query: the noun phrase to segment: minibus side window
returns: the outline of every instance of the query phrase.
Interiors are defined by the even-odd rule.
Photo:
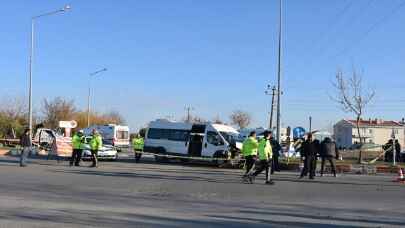
[[[224,145],[224,143],[217,132],[212,131],[208,131],[207,134],[207,142],[211,144],[216,146],[223,145]]]

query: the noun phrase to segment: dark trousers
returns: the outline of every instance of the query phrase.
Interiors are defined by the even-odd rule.
[[[279,156],[274,156],[272,160],[271,166],[272,164],[271,173],[272,174],[275,172],[273,171],[278,171],[278,172],[280,171],[279,164]]]
[[[97,167],[98,161],[97,157],[98,151],[99,150],[91,150],[92,161],[93,163],[92,162],[92,167]]]
[[[75,164],[75,166],[79,166],[81,160],[82,154],[82,150],[80,149],[73,149],[72,156],[70,160],[70,165],[73,166],[71,165]]]
[[[308,168],[307,157],[303,157],[302,163],[303,161],[303,168],[300,175],[301,178],[308,175],[308,170],[309,170]]]
[[[140,150],[135,150],[135,161],[137,164],[140,160],[142,155],[142,151]]]
[[[255,161],[254,156],[250,155],[251,156],[246,156],[245,159],[245,166],[246,170],[245,172],[245,176],[250,172],[252,168],[255,163]]]
[[[315,177],[316,165],[316,157],[314,156],[308,156],[303,159],[304,164],[304,167],[301,173],[301,178],[308,175],[309,172],[309,176],[311,180],[312,179]]]
[[[266,182],[270,181],[271,177],[271,166],[272,162],[271,160],[267,161],[268,160],[260,160],[260,165],[253,174],[254,178],[255,177],[265,170],[266,180]]]
[[[322,176],[324,172],[324,168],[326,160],[328,160],[330,164],[332,173],[333,173],[335,177],[336,175],[336,168],[335,159],[332,157],[324,157],[322,158],[321,169],[321,176]]]

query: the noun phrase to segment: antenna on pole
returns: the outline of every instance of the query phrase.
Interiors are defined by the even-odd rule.
[[[275,86],[271,87],[272,86],[268,85],[266,90],[265,93],[266,95],[270,95],[272,96],[271,101],[270,115],[269,122],[269,129],[271,130],[273,127],[273,120],[274,106],[276,91],[277,90]]]
[[[191,121],[191,111],[192,111],[195,109],[191,106],[187,106],[186,108],[185,106],[186,114],[186,120],[189,124]]]

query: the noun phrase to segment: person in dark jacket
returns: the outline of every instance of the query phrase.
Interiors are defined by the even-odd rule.
[[[392,145],[393,147],[393,141],[391,138],[384,146],[383,144],[383,149],[385,152],[384,161],[387,162],[392,162],[393,160],[393,150],[394,152]]]
[[[336,177],[336,168],[335,159],[338,159],[339,155],[338,150],[335,143],[328,137],[326,137],[321,144],[321,148],[320,155],[322,159],[321,168],[321,176],[323,176],[324,170],[324,168],[326,160],[329,161],[331,168],[332,174],[333,172],[334,177]]]
[[[401,153],[400,155],[401,151],[401,145],[400,145],[398,140],[395,140],[395,146],[396,160],[397,162],[401,162]]]
[[[278,141],[274,139],[272,133],[271,135],[270,142],[272,147],[273,157],[272,161],[271,174],[274,174],[275,171],[280,172],[279,162],[279,158],[281,149],[281,147]]]
[[[30,137],[30,129],[26,129],[20,139],[20,145],[22,148],[20,159],[20,166],[23,167],[27,166],[26,161],[27,163],[27,158],[31,150],[32,145],[32,141]]]
[[[313,141],[315,150],[314,159],[312,162],[313,162],[311,167],[310,168],[310,173],[312,172],[313,175],[311,176],[315,177],[315,174],[317,166],[317,161],[320,156],[321,148],[321,143],[318,139],[314,139]]]
[[[309,178],[314,180],[316,168],[316,159],[319,152],[319,150],[320,144],[318,140],[312,140],[312,134],[308,134],[307,139],[303,144],[302,151],[302,155],[304,155],[304,167],[301,173],[300,178],[302,178],[307,175],[308,175],[309,172]]]

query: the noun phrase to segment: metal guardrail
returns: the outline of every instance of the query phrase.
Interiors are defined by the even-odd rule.
[[[20,139],[0,139],[0,144],[1,144],[8,146],[12,146],[10,145],[14,146],[19,145],[20,141]]]

